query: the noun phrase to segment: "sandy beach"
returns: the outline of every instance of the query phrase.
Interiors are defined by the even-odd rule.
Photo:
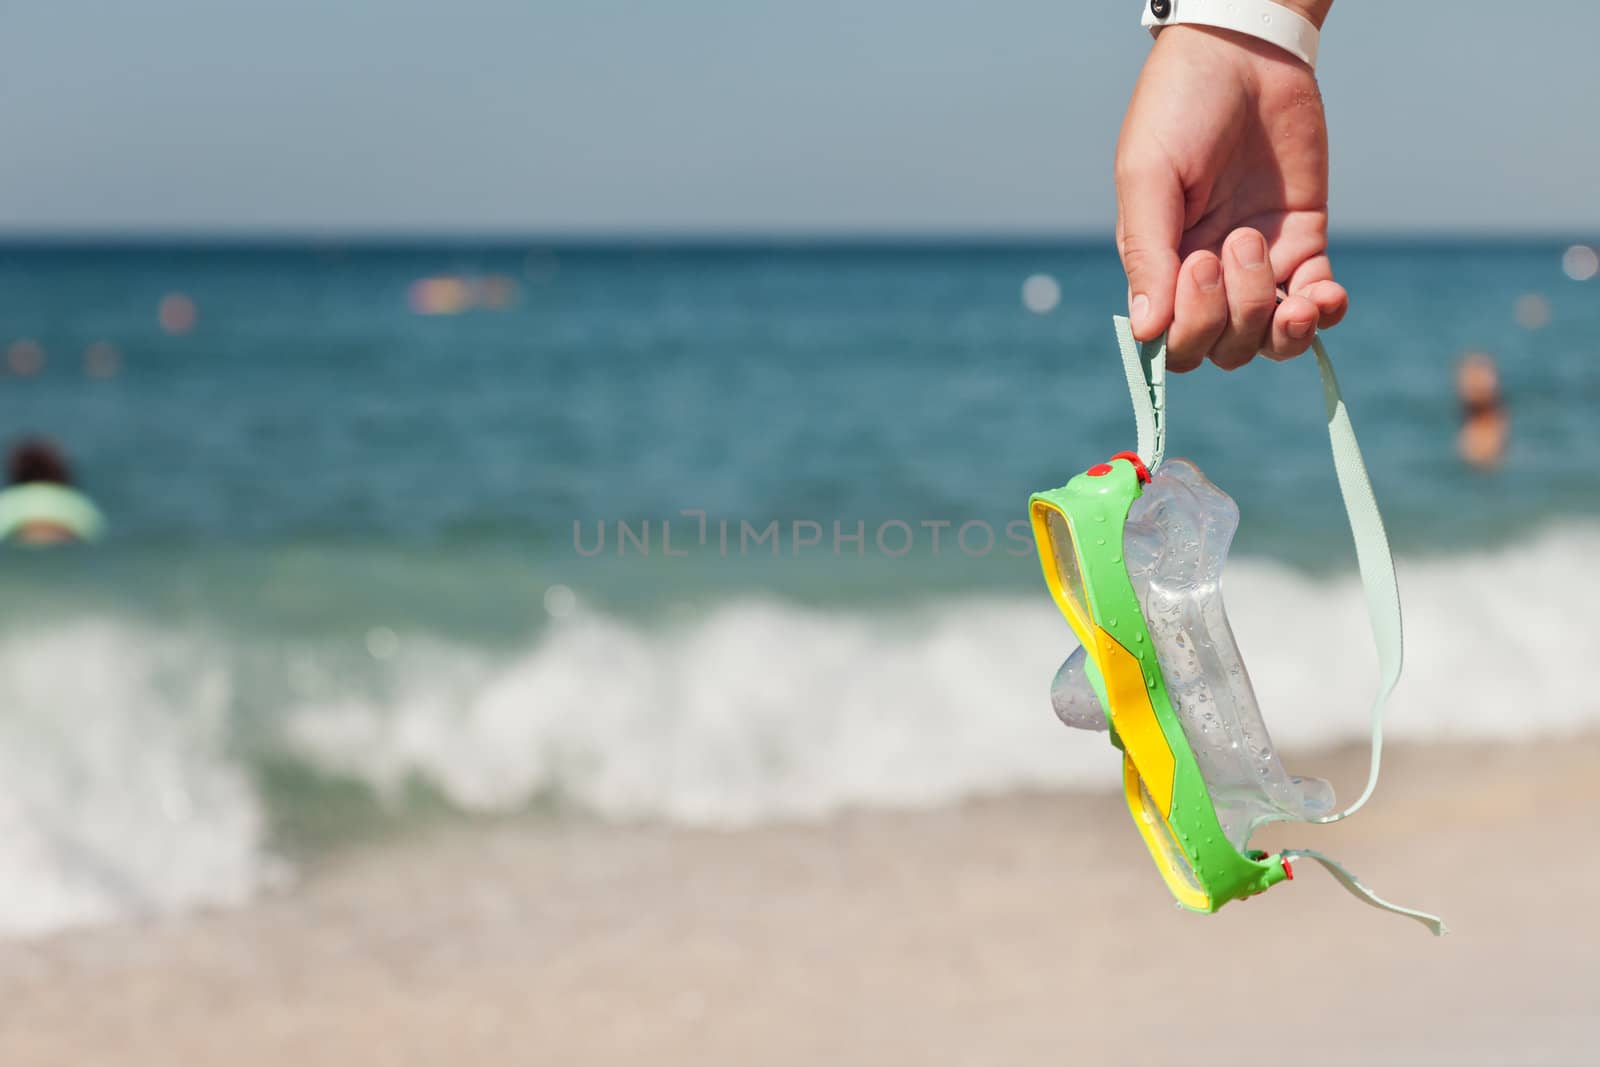
[[[1437,941],[1413,923],[1366,909],[1309,866],[1293,883],[1207,919],[1174,909],[1114,796],[1065,794],[1001,798],[928,813],[865,813],[818,824],[715,833],[521,819],[487,827],[451,828],[380,845],[304,870],[297,884],[245,911],[70,933],[0,949],[0,1063],[24,1067],[106,1064],[812,1064],[1221,1063],[1255,1055],[1305,1064],[1592,1064],[1600,1029],[1600,859],[1591,815],[1600,796],[1600,738],[1531,746],[1398,748],[1373,806],[1343,827],[1277,829],[1268,843],[1313,845],[1343,859],[1391,899],[1442,912],[1455,932]],[[1360,776],[1362,753],[1348,751],[1318,761],[1346,788]]]

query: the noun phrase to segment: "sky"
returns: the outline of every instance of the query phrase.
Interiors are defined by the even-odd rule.
[[[431,0],[342,0],[67,2],[7,6],[0,48],[0,232],[631,234],[1106,233],[1112,222],[1111,156],[1123,108],[1148,44],[1133,0]],[[1506,0],[1338,0],[1325,35],[1320,70],[1332,129],[1333,226],[1346,232],[1425,231],[1600,233],[1600,4],[1547,4],[1559,17],[1512,19]]]

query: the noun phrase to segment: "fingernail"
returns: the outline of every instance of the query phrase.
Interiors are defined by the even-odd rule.
[[[1130,318],[1136,326],[1141,325],[1149,313],[1150,302],[1147,296],[1143,294],[1136,294],[1130,304]]]
[[[1194,274],[1196,282],[1202,291],[1213,291],[1220,285],[1222,278],[1220,264],[1214,258],[1207,256],[1195,265]]]
[[[1264,239],[1260,235],[1250,234],[1237,241],[1234,247],[1236,257],[1242,266],[1248,269],[1257,269],[1264,265],[1267,251]]]
[[[1290,321],[1287,325],[1287,332],[1290,337],[1298,340],[1307,338],[1313,331],[1314,323],[1308,321],[1304,322]]]

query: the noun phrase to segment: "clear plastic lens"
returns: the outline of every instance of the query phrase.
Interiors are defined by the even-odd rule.
[[[1065,724],[1074,728],[1100,732],[1107,732],[1109,724],[1105,712],[1088,676],[1090,665],[1086,649],[1081,647],[1063,663],[1054,680],[1051,692],[1052,705],[1059,719]]]
[[[1070,524],[1063,513],[1050,508],[1045,510],[1046,523],[1049,534],[1058,582],[1062,590],[1083,622],[1087,623],[1090,618]]]
[[[1173,836],[1171,828],[1161,815],[1141,778],[1139,786],[1141,805],[1140,817],[1154,829],[1153,836],[1164,857],[1163,866],[1179,874],[1189,887],[1200,892],[1204,891],[1187,858]]]

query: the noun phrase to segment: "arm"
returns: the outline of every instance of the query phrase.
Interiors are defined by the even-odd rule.
[[[1145,64],[1127,112],[1117,152],[1118,246],[1129,281],[1130,311],[1136,336],[1145,341],[1167,331],[1169,367],[1190,370],[1208,356],[1227,370],[1243,365],[1259,352],[1283,360],[1306,351],[1316,328],[1333,326],[1344,316],[1349,297],[1333,276],[1327,253],[1328,149],[1323,105],[1314,74],[1306,64],[1270,44],[1228,31],[1192,26],[1163,28]],[[1276,0],[1322,26],[1333,0]],[[1279,304],[1278,286],[1288,293]]]

